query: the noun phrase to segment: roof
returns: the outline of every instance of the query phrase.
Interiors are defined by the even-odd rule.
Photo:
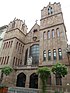
[[[1,26],[0,29],[1,30],[6,28],[7,27],[9,26],[7,25],[3,25],[5,26]]]

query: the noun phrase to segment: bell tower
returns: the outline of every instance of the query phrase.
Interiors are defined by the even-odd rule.
[[[41,36],[40,41],[40,61],[39,59],[40,64],[49,65],[55,64],[56,62],[60,61],[64,62],[64,61],[66,58],[66,51],[65,51],[67,47],[67,41],[66,30],[63,18],[63,14],[62,12],[60,3],[56,3],[56,1],[54,4],[48,3],[50,4],[46,7],[45,7],[41,10],[41,14],[40,27],[40,38]]]

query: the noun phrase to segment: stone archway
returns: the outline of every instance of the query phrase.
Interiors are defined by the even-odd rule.
[[[18,87],[25,87],[26,76],[23,72],[21,73],[17,76],[17,80],[16,85]]]
[[[30,77],[29,88],[38,88],[38,75],[35,73],[31,74]]]

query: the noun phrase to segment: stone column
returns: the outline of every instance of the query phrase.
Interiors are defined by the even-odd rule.
[[[52,85],[56,85],[55,75],[52,73],[51,74],[51,83]]]
[[[29,88],[29,83],[30,77],[28,73],[26,76],[26,82],[25,87],[28,88]]]
[[[30,47],[28,49],[28,55],[27,55],[29,59],[29,57]]]
[[[40,77],[38,75],[38,85],[39,93],[41,93],[42,83]]]

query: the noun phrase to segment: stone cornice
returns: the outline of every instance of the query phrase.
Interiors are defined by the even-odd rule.
[[[55,25],[54,25],[42,28],[41,30],[40,28],[40,31],[46,29],[56,26],[64,24],[63,25],[65,24],[63,22]],[[65,27],[64,26],[64,28],[65,28]],[[65,30],[66,32],[66,29]]]
[[[50,18],[50,17],[60,14],[64,14],[62,12],[58,12],[60,13],[53,14],[46,17],[40,19],[40,21],[46,19],[46,18]]]
[[[16,28],[12,29],[8,31],[5,32],[7,33],[17,29],[24,35],[26,36],[19,28]]]
[[[13,37],[8,39],[2,40],[5,41],[10,40],[16,38],[17,39],[25,45],[37,42],[41,41],[40,40],[34,41],[36,42],[31,42],[25,43],[21,41],[21,40],[16,37]]]

